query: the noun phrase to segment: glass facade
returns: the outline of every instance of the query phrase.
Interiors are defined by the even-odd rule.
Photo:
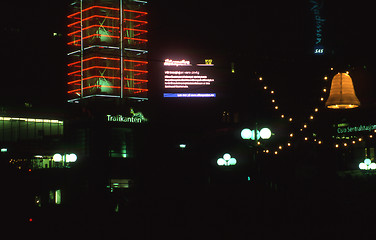
[[[63,121],[58,120],[44,119],[27,118],[9,117],[0,117],[0,142],[15,142],[25,140],[33,140],[42,139],[46,136],[56,136],[63,135],[63,130],[64,126]]]
[[[109,157],[114,158],[130,158],[134,157],[133,150],[133,146],[134,138],[133,133],[131,129],[123,128],[112,128],[110,132],[110,142]]]
[[[77,1],[73,8],[73,13],[68,16],[69,40],[67,43],[71,51],[68,55],[70,59],[68,66],[68,93],[70,102],[76,102],[81,99],[95,97],[106,97],[125,98],[146,99],[148,90],[147,85],[147,63],[146,58],[147,31],[146,27],[148,22],[146,20],[147,13],[143,9],[144,2],[128,0],[121,0],[119,1]]]

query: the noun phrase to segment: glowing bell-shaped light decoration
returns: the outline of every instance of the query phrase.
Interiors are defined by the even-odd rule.
[[[326,108],[337,109],[348,109],[355,108],[360,106],[360,102],[356,96],[352,80],[350,76],[346,73],[338,73],[333,77],[329,96],[325,104]]]

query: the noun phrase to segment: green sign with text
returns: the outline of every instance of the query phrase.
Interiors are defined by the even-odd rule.
[[[337,128],[336,132],[340,134],[345,133],[351,133],[358,132],[369,131],[376,130],[376,124],[371,124],[369,125],[365,125],[353,126],[339,127]]]
[[[130,115],[132,116],[124,116],[120,114],[116,115],[109,115],[111,114],[106,115],[107,117],[107,121],[110,122],[116,122],[135,123],[143,123],[148,121],[148,119],[144,117],[144,115],[140,112],[134,112],[132,108],[130,110]]]

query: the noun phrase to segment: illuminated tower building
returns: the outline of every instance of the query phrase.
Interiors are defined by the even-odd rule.
[[[68,54],[69,59],[68,68],[68,102],[79,102],[84,99],[95,98],[118,98],[142,100],[146,100],[148,90],[147,85],[148,81],[147,74],[148,73],[146,56],[148,52],[146,46],[148,41],[146,27],[148,22],[146,21],[147,13],[144,9],[147,2],[136,0],[79,0],[71,4],[73,11],[68,17],[68,46],[70,50]]]

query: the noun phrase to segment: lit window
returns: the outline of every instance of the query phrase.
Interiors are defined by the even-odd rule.
[[[55,190],[55,204],[59,205],[60,203],[61,205],[61,191],[62,190],[59,189]]]
[[[130,187],[132,184],[132,180],[130,179],[111,179],[110,182],[110,187],[113,188],[130,188]]]

